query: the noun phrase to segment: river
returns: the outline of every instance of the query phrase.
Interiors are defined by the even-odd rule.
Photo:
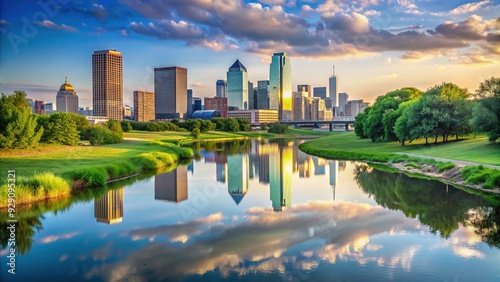
[[[173,169],[147,173],[71,198],[18,210],[18,222],[16,228],[16,275],[8,273],[7,243],[9,236],[5,214],[1,214],[2,226],[0,233],[1,281],[337,281],[500,281],[500,200],[471,194],[435,181],[410,178],[402,174],[380,171],[360,162],[326,160],[301,153],[296,146],[302,141],[281,139],[273,140],[255,139],[220,143],[205,143],[193,161]]]

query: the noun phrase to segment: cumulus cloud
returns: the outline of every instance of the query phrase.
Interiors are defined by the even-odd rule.
[[[469,3],[461,5],[458,7],[450,11],[449,14],[454,15],[458,15],[473,12],[486,5],[490,3],[490,0],[484,0],[486,1],[482,1],[473,3]]]
[[[78,30],[74,27],[63,24],[59,25],[49,20],[44,20],[38,23],[41,26],[45,27],[45,28],[62,30],[70,32],[74,32]]]

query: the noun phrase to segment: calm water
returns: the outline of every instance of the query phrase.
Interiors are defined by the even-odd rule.
[[[34,206],[31,210],[18,211],[17,245],[19,249],[15,276],[7,273],[6,249],[1,250],[1,281],[215,281],[219,280],[270,281],[500,281],[500,202],[469,194],[442,184],[375,170],[363,163],[324,160],[304,154],[297,149],[298,140],[259,141],[255,140],[205,145],[197,160],[171,171],[145,174],[137,178],[110,185],[109,189],[55,203]],[[6,247],[8,235],[5,222],[6,214],[2,214],[1,244]]]

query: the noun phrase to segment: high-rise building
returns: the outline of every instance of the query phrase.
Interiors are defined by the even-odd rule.
[[[225,80],[217,80],[216,83],[216,97],[220,97],[227,98],[227,81]]]
[[[192,108],[193,113],[197,111],[199,111],[203,110],[202,103],[202,99],[198,97],[193,97],[192,100],[193,101]]]
[[[133,91],[134,107],[134,120],[136,121],[145,122],[150,121],[155,119],[155,100],[153,92],[143,91]]]
[[[333,190],[333,200],[335,200],[336,192],[335,190],[338,185],[338,174],[339,162],[336,160],[330,160],[329,163],[329,183]]]
[[[268,98],[269,92],[269,80],[263,80],[257,82],[257,87],[256,92],[257,90],[256,97],[256,109],[269,109],[269,96]]]
[[[335,110],[336,107],[338,107],[337,97],[338,89],[338,79],[335,74],[335,66],[333,66],[333,71],[332,75],[329,79],[329,95],[328,95],[331,99],[331,101],[328,101],[328,103],[327,108],[334,110]]]
[[[366,102],[365,103],[362,99],[360,100],[351,100],[347,102],[346,109],[346,116],[356,117],[358,114],[364,111],[364,109],[370,105],[370,103]]]
[[[49,115],[57,110],[55,109],[57,108],[55,108],[53,103],[44,103],[43,105],[43,109],[45,114]]]
[[[346,116],[346,105],[349,97],[347,93],[339,93],[339,116]]]
[[[60,88],[56,95],[56,99],[57,111],[62,112],[69,112],[78,114],[79,107],[78,103],[79,103],[78,97],[72,85],[69,84],[66,76],[65,82]]]
[[[248,84],[248,109],[251,110],[255,109],[255,102],[253,92],[254,94],[254,87],[253,83],[249,81]]]
[[[325,87],[314,87],[313,90],[313,97],[319,98],[324,100],[327,96],[327,88]]]
[[[155,68],[155,115],[156,119],[167,119],[180,118],[182,119],[186,117],[188,112],[187,94],[187,70],[188,69],[176,66],[171,67]]]
[[[33,98],[26,98],[26,100],[29,104],[32,112],[33,114],[35,109],[35,100],[34,102]]]
[[[123,192],[124,188],[122,186],[121,188],[108,190],[105,194],[98,199],[94,199],[94,216],[97,222],[100,222],[110,224],[114,224],[122,222],[123,216]]]
[[[123,120],[123,83],[122,60],[121,53],[114,50],[104,50],[102,51],[95,51],[92,56],[93,93],[93,112],[95,116],[100,116],[119,121]]]
[[[308,93],[308,97],[312,97],[312,89],[311,85],[307,84],[303,85],[298,85],[297,88],[297,92],[306,92]]]
[[[227,164],[228,168],[228,189],[229,193],[237,205],[239,204],[247,192],[248,188],[249,176],[249,160],[248,155],[229,155]]]
[[[247,70],[243,64],[237,59],[229,69],[227,73],[227,88],[228,106],[233,107],[237,107],[241,110],[248,110],[249,106],[248,95],[249,95],[248,88],[248,75]]]
[[[191,118],[192,117],[193,109],[193,93],[192,89],[187,89],[187,118]]]
[[[155,177],[155,200],[158,200],[174,202],[182,202],[188,198],[188,193],[187,166],[180,165],[172,171],[165,173],[157,174]]]
[[[320,111],[324,111],[326,109],[324,100],[319,98],[314,98],[313,100],[312,98],[311,109],[311,120],[319,120],[319,113]]]
[[[293,120],[296,121],[304,121],[308,120],[307,113],[307,107],[309,107],[308,98],[308,92],[294,92],[293,109]]]
[[[227,118],[228,109],[227,104],[227,98],[223,97],[219,97],[209,98],[205,97],[207,98],[204,98],[204,109],[207,110],[219,110],[222,118]]]
[[[290,58],[283,52],[281,53],[274,53],[270,67],[269,97],[270,109],[278,111],[279,120],[286,121],[292,121],[292,101],[293,99],[292,94],[291,71],[291,67]]]

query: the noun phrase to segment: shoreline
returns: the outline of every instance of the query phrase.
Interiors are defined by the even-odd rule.
[[[404,173],[410,177],[421,178],[438,181],[455,187],[462,190],[466,190],[470,189],[496,196],[500,196],[500,187],[489,188],[485,188],[477,184],[466,183],[459,171],[466,166],[456,164],[451,168],[439,171],[438,166],[448,164],[437,161],[432,157],[425,158],[420,158],[409,156],[403,153],[397,154],[385,153],[385,155],[394,157],[394,160],[389,159],[385,161],[379,161],[378,158],[384,158],[374,153],[367,153],[357,154],[359,157],[353,157],[354,153],[348,151],[319,148],[312,148],[312,146],[306,143],[299,145],[299,150],[307,154],[329,159],[346,160],[365,162],[376,169],[377,164],[388,167],[394,172]],[[411,164],[417,162],[419,167]],[[431,164],[425,161],[432,161]],[[376,166],[370,165],[375,164]]]

